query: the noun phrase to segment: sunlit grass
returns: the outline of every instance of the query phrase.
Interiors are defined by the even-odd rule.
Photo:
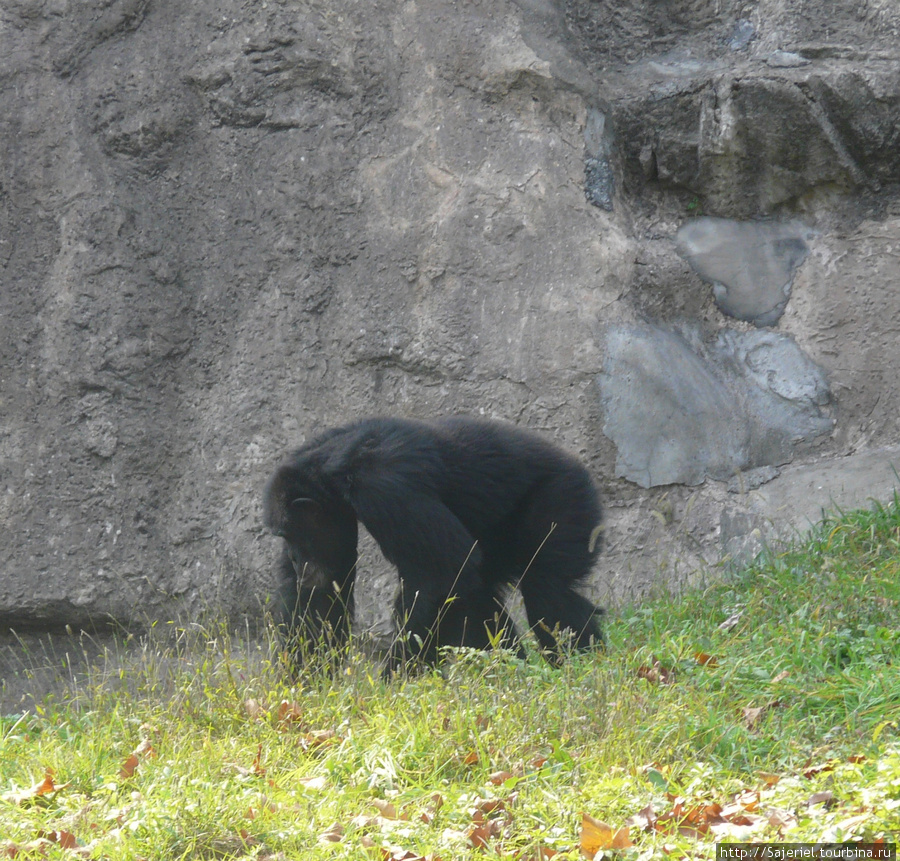
[[[384,682],[377,666],[359,654],[348,654],[337,674],[311,673],[293,681],[281,670],[277,647],[220,624],[158,627],[142,638],[123,637],[93,657],[86,681],[73,675],[71,694],[46,700],[35,712],[0,717],[0,852],[13,845],[22,857],[189,859],[222,858],[387,858],[382,847],[401,847],[396,857],[470,858],[483,828],[486,857],[581,856],[581,812],[618,827],[649,805],[657,816],[700,809],[748,790],[758,794],[745,810],[751,840],[875,839],[900,832],[900,512],[895,504],[831,519],[801,543],[711,587],[610,615],[606,652],[574,656],[557,670],[532,654],[526,662],[506,654],[452,653],[441,670]],[[674,821],[650,832],[632,823],[628,856],[683,852],[712,857],[715,841],[742,835],[715,822],[677,829]],[[27,789],[43,781],[48,768],[59,791],[29,796]],[[823,802],[809,804],[817,791],[832,793]],[[131,772],[125,765],[134,750],[141,751]]]

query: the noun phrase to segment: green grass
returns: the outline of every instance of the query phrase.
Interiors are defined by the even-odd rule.
[[[226,626],[167,627],[95,660],[95,668],[70,698],[49,699],[35,712],[0,719],[0,856],[111,859],[467,858],[472,856],[577,859],[597,845],[590,829],[582,831],[582,812],[618,829],[643,809],[645,819],[631,822],[623,857],[713,856],[716,841],[890,839],[900,828],[900,511],[895,503],[830,519],[802,543],[705,589],[610,615],[606,628],[610,647],[602,654],[575,656],[558,670],[532,656],[525,663],[507,655],[451,654],[443,670],[386,683],[363,657],[350,656],[339,676],[312,675],[293,686],[265,655]],[[27,793],[52,768],[55,792]],[[143,741],[144,746],[130,775],[122,767]]]

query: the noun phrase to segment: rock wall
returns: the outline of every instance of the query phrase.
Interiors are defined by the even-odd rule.
[[[776,525],[798,522],[787,487],[807,488],[795,475],[819,459],[839,471],[816,505],[890,488],[892,452],[870,455],[898,441],[900,197],[900,12],[893,0],[807,4],[800,0],[629,0],[408,0],[269,0],[259,3],[158,0],[9,0],[0,10],[0,621],[18,628],[166,618],[208,608],[258,615],[270,586],[277,543],[260,529],[259,492],[280,454],[325,426],[376,412],[419,416],[464,411],[505,418],[545,432],[585,458],[608,501],[607,547],[593,591],[600,600],[637,596],[662,577],[675,584],[727,554],[750,550]],[[843,482],[839,468],[854,453],[867,453],[867,481]]]

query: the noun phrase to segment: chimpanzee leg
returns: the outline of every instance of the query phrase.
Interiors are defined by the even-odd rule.
[[[520,657],[524,657],[524,651],[518,639],[513,622],[501,601],[488,586],[484,586],[464,596],[457,596],[449,600],[441,610],[438,621],[437,646],[462,646],[479,649],[490,649],[494,644],[502,648],[517,651]]]
[[[467,595],[483,587],[480,576],[481,552],[475,539],[442,501],[431,494],[403,482],[370,482],[361,477],[354,486],[354,504],[360,520],[379,544],[386,558],[396,566],[400,577],[400,592],[395,609],[395,616],[401,633],[392,649],[390,669],[395,669],[412,657],[432,663],[436,657],[438,639],[433,635],[449,595]]]
[[[570,587],[559,583],[550,586],[540,585],[538,579],[528,579],[522,583],[522,593],[530,625],[543,649],[558,654],[559,644],[556,633],[570,637],[573,648],[584,649],[602,645],[603,639],[599,621],[602,611]]]
[[[532,548],[530,558],[520,557],[523,572],[520,576],[519,583],[529,622],[543,648],[558,652],[558,642],[552,631],[567,632],[574,647],[581,649],[603,644],[599,621],[602,612],[573,588],[584,580],[590,572],[596,550],[592,545],[592,536],[601,517],[594,488],[576,476],[563,474],[545,483],[523,509],[523,515],[517,529],[521,546]]]

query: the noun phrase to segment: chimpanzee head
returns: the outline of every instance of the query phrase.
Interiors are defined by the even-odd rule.
[[[264,496],[264,523],[271,532],[285,540],[292,564],[302,587],[326,586],[336,581],[341,583],[356,563],[358,532],[356,516],[351,506],[341,497],[336,488],[313,464],[297,459],[278,468],[267,485]]]

